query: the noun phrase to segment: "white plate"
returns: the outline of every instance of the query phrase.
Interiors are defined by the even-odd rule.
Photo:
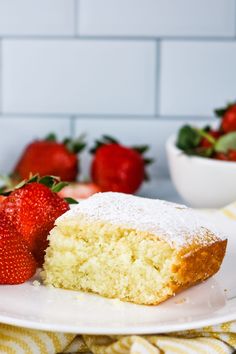
[[[14,286],[0,286],[0,322],[31,328],[74,333],[103,334],[139,334],[167,332],[202,327],[236,319],[236,283],[235,279],[236,253],[236,222],[225,221],[222,215],[212,215],[213,220],[228,233],[229,237],[227,252],[222,268],[216,276],[201,284],[187,290],[158,306],[141,306],[107,299],[94,295],[59,289],[47,288],[41,284],[38,288],[32,285],[33,280],[22,285]]]

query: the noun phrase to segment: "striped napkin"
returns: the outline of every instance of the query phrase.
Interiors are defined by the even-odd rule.
[[[0,354],[54,354],[58,353],[111,354],[191,354],[223,354],[236,353],[236,319],[234,321],[214,326],[210,326],[194,330],[183,331],[165,334],[153,334],[142,336],[133,335],[131,336],[104,336],[80,335],[48,332],[22,328],[4,324],[0,324]],[[223,217],[236,222],[236,202],[217,212]]]

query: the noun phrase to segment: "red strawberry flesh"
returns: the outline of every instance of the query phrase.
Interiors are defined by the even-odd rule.
[[[0,214],[0,284],[18,284],[22,283],[26,281],[33,276],[36,270],[36,262],[28,247],[27,243],[23,240],[21,236],[13,226],[6,216],[2,211]]]

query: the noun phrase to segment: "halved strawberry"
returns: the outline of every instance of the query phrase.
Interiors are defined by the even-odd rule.
[[[101,188],[94,183],[90,182],[73,182],[71,183],[70,183],[61,190],[58,194],[63,198],[72,198],[76,200],[85,199],[96,193],[101,192]]]
[[[39,265],[43,264],[45,250],[48,245],[47,237],[54,224],[55,220],[61,215],[69,209],[69,204],[56,193],[60,188],[56,183],[52,186],[52,190],[44,184],[47,183],[52,185],[53,177],[45,177],[41,179],[33,177],[29,182],[18,187],[10,193],[4,201],[0,205],[0,211],[3,211],[12,224],[27,243],[31,251],[35,257]]]
[[[0,215],[0,284],[19,284],[24,282],[33,276],[36,270],[36,262],[28,247],[27,243],[25,242],[6,216],[4,212],[1,212]]]

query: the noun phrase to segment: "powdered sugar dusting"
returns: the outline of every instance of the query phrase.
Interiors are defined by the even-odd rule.
[[[98,193],[81,202],[71,210],[62,215],[58,220],[59,222],[68,220],[72,217],[83,215],[91,221],[102,221],[111,223],[116,225],[149,232],[164,240],[174,247],[182,247],[190,245],[194,242],[203,245],[207,245],[219,240],[220,236],[214,230],[203,218],[199,217],[195,211],[183,205],[171,203],[163,200],[143,198],[131,195],[111,192],[105,193]]]

